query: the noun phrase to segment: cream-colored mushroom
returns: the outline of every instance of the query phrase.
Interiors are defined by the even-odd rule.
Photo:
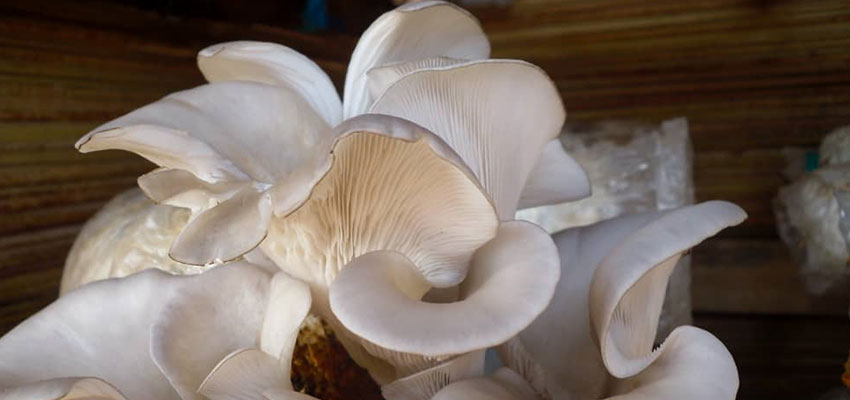
[[[405,281],[398,279],[399,272],[417,268],[411,260],[397,253],[384,251],[372,252],[355,259],[345,267],[330,287],[330,305],[334,315],[346,329],[356,335],[368,353],[388,361],[396,367],[397,377],[404,377],[444,362],[458,355],[499,345],[526,327],[546,306],[553,295],[558,276],[557,251],[549,236],[537,226],[519,220],[501,224],[497,236],[475,252],[469,270],[469,274],[460,286],[459,300],[449,303],[427,303],[419,300],[424,291],[412,293]],[[441,387],[449,382],[443,380],[433,383]]]
[[[172,242],[188,221],[190,216],[189,210],[156,204],[151,201],[138,189],[133,189],[119,195],[109,202],[91,219],[85,225],[77,236],[65,262],[60,289],[62,295],[89,282],[115,277],[123,277],[147,268],[155,268],[175,274],[192,274],[201,272],[202,268],[173,261],[168,257],[168,250]]]
[[[201,50],[197,57],[198,66],[208,82],[234,81],[251,81],[290,88],[304,98],[329,126],[335,126],[342,121],[342,104],[332,82],[325,72],[314,62],[302,54],[288,47],[273,43],[250,41],[235,41],[216,44]]]
[[[362,35],[352,55],[348,68],[344,91],[343,116],[348,118],[367,112],[374,98],[369,93],[367,72],[373,68],[395,63],[408,62],[438,57],[444,57],[465,60],[477,60],[489,57],[490,45],[477,20],[469,13],[456,5],[441,1],[423,1],[406,4],[384,14],[372,23]]]
[[[455,150],[472,170],[496,205],[501,220],[512,220],[527,184],[532,187],[524,199],[524,205],[545,204],[567,201],[589,194],[589,182],[583,170],[564,151],[556,139],[565,120],[565,111],[554,83],[542,70],[532,64],[515,60],[485,60],[414,71],[405,75],[391,85],[373,104],[371,111],[401,117],[423,126],[440,136]]]
[[[660,348],[653,352],[653,342],[669,275],[682,253],[726,227],[740,223],[747,216],[740,208],[730,203],[713,201],[669,211],[626,216],[586,227],[569,229],[554,236],[561,254],[562,278],[552,302],[536,321],[502,348],[503,359],[526,379],[537,392],[553,398],[599,399],[610,395],[634,393],[655,393],[651,398],[664,399],[694,398],[732,399],[737,389],[737,372],[731,357],[723,345],[708,333],[692,327],[681,327],[674,331]],[[680,379],[682,384],[676,386],[674,379]]]
[[[331,139],[329,126],[298,93],[288,87],[245,81],[226,81],[213,83],[173,94],[99,127],[79,140],[76,146],[83,152],[110,149],[120,149],[134,152],[165,168],[140,178],[140,186],[156,201],[196,210],[191,221],[177,238],[170,252],[171,257],[184,264],[203,265],[235,259],[256,247],[265,236],[274,202],[277,211],[286,213],[302,202],[321,173],[322,161],[316,158],[325,153]],[[273,200],[266,190],[274,184],[297,189],[276,192],[278,197]]]
[[[330,165],[306,202],[288,216],[275,219],[261,249],[286,272],[317,287],[327,288],[344,266],[355,257],[375,250],[391,250],[404,255],[414,261],[418,273],[430,286],[453,286],[463,280],[472,253],[495,234],[497,222],[492,205],[475,180],[454,152],[432,133],[405,120],[383,115],[363,115],[347,121],[337,128]]]
[[[0,339],[0,388],[55,392],[57,382],[50,379],[73,377],[90,377],[107,382],[130,400],[153,399],[202,399],[196,391],[222,359],[239,349],[256,348],[277,360],[281,370],[288,378],[288,364],[298,327],[310,307],[310,297],[306,286],[281,272],[274,276],[258,267],[245,263],[234,263],[214,268],[203,274],[192,276],[174,276],[158,270],[147,270],[128,277],[96,282],[72,291],[21,324]],[[84,388],[77,382],[59,389],[68,393]],[[97,390],[104,390],[105,385],[95,381]],[[122,398],[104,392],[107,398]]]

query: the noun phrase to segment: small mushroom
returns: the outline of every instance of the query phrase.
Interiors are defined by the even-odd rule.
[[[445,57],[464,60],[486,59],[490,52],[490,45],[479,23],[470,13],[451,3],[440,1],[421,1],[406,4],[384,14],[373,22],[361,36],[349,62],[344,89],[343,118],[348,118],[368,112],[374,98],[369,95],[367,72],[373,68],[400,62],[408,62],[438,57]]]
[[[200,51],[197,56],[198,67],[208,82],[235,81],[250,81],[285,87],[297,93],[310,104],[315,111],[322,117],[328,126],[335,126],[341,122],[342,114],[342,106],[341,101],[332,82],[325,72],[314,62],[302,54],[288,47],[273,43],[250,41],[235,41],[216,44]]]

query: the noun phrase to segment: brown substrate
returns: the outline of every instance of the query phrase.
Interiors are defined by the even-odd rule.
[[[306,320],[299,333],[293,355],[291,379],[295,390],[311,395],[322,400],[378,400],[382,399],[379,386],[372,380],[367,371],[356,364],[349,356],[330,328],[323,320],[311,315]]]

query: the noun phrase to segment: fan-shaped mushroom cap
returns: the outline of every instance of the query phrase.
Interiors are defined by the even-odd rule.
[[[338,127],[331,162],[326,173],[314,187],[308,200],[288,216],[275,219],[262,248],[271,259],[294,276],[326,289],[342,267],[355,257],[371,251],[386,250],[398,252],[413,260],[419,273],[431,286],[452,286],[464,278],[469,260],[475,250],[494,235],[498,223],[492,205],[455,153],[437,137],[423,128],[402,119],[381,115],[363,115],[347,121]]]
[[[262,327],[265,298],[270,277],[268,273],[249,264],[235,263],[215,268],[203,274],[192,276],[174,276],[158,270],[147,270],[128,277],[95,282],[68,293],[0,338],[0,387],[13,387],[48,379],[67,377],[98,377],[113,385],[130,399],[178,399],[180,393],[190,399],[201,380],[219,359],[238,348],[255,345]],[[158,352],[159,343],[164,343],[151,329],[157,325],[157,333],[166,330],[167,320],[203,330],[193,331],[180,330],[180,335],[170,335],[167,340],[171,349],[182,353]],[[170,368],[170,362],[198,363],[179,370]],[[205,363],[209,363],[193,388],[189,387]],[[259,316],[253,309],[241,308],[240,304],[261,306]]]
[[[718,201],[714,201],[667,212],[663,217],[644,226],[639,232],[618,245],[597,267],[590,289],[590,316],[606,368],[611,374],[619,378],[631,376],[642,370],[654,360],[658,353],[653,353],[653,344],[668,280],[678,260],[684,252],[724,228],[741,223],[746,217],[744,211],[734,204]]]
[[[522,221],[512,221],[501,224],[497,236],[475,252],[469,274],[461,287],[460,300],[453,303],[425,303],[407,296],[394,279],[396,269],[417,269],[416,265],[408,259],[391,252],[376,252],[363,255],[347,265],[332,284],[330,290],[330,302],[333,313],[347,329],[367,341],[392,351],[435,357],[458,354],[502,344],[530,324],[546,306],[551,298],[559,275],[557,251],[548,234],[535,225]]]
[[[557,196],[541,189],[555,179],[564,179],[554,187],[566,187],[555,192],[568,198],[572,196],[583,197],[589,193],[589,183],[581,167],[569,158],[557,142],[544,152],[547,143],[558,137],[565,118],[565,111],[554,83],[544,72],[532,64],[515,60],[485,60],[438,68],[419,70],[405,75],[389,87],[374,103],[371,112],[393,115],[415,122],[440,136],[455,150],[471,169],[495,203],[500,219],[509,220],[513,218],[524,188],[532,171],[547,174],[555,174],[556,178],[535,177],[532,181],[546,179],[533,185],[534,192],[526,196],[526,203],[545,203],[556,200]],[[547,165],[535,167],[545,152]]]
[[[395,63],[416,61],[429,58],[444,57],[467,60],[484,59],[489,56],[490,48],[489,43],[478,22],[471,14],[456,5],[441,1],[422,1],[403,5],[382,15],[362,34],[349,63],[344,90],[343,117],[348,118],[367,112],[373,100],[367,88],[367,72],[373,68]]]
[[[730,203],[713,201],[669,211],[634,215],[613,219],[586,227],[570,229],[553,236],[561,254],[562,277],[552,303],[535,322],[518,336],[527,354],[517,352],[514,358],[522,362],[536,363],[545,373],[545,389],[551,395],[566,393],[583,398],[600,398],[610,387],[610,375],[627,378],[646,370],[660,354],[651,351],[669,274],[681,254],[725,227],[740,223],[747,216],[740,208]],[[525,377],[533,383],[534,377]]]
[[[99,127],[79,140],[76,147],[83,152],[110,149],[120,149],[134,152],[164,167],[186,172],[159,170],[140,178],[140,186],[157,201],[191,208],[198,213],[178,237],[170,253],[171,257],[184,264],[201,265],[232,260],[255,248],[265,236],[273,204],[279,212],[286,213],[303,201],[320,173],[321,159],[326,157],[331,131],[327,124],[299,94],[288,86],[276,86],[247,81],[223,81],[172,94]],[[263,192],[273,184],[301,190],[278,190],[274,199]]]
[[[200,51],[197,57],[198,66],[208,82],[217,82],[233,80],[252,81],[272,85],[284,86],[294,91],[304,98],[329,126],[335,126],[341,122],[342,114],[342,104],[332,82],[325,72],[314,62],[300,53],[288,47],[273,43],[250,41],[232,41],[210,46]]]
[[[174,93],[96,128],[77,142],[76,147],[83,152],[111,149],[132,151],[161,166],[186,170],[207,182],[249,179],[259,183],[272,184],[285,177],[300,166],[315,146],[328,138],[329,127],[299,94],[285,87],[245,81],[227,81],[213,83]]]

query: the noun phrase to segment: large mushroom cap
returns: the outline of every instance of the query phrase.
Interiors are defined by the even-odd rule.
[[[565,152],[557,141],[552,142],[559,134],[565,118],[565,111],[556,87],[549,77],[535,65],[516,60],[483,60],[419,70],[406,74],[391,85],[372,105],[372,112],[394,115],[414,122],[434,132],[446,141],[470,167],[496,205],[500,220],[512,220],[526,185],[533,183],[533,193],[526,194],[524,203],[528,205],[564,201],[573,197],[583,197],[589,193],[589,184],[583,170]],[[549,186],[559,189],[547,191],[542,188]],[[532,171],[543,175],[531,178]],[[542,179],[545,184],[535,182]],[[541,167],[538,162],[546,162]]]
[[[417,268],[409,259],[392,252],[375,252],[363,255],[347,265],[331,285],[330,298],[332,311],[348,329],[365,340],[392,351],[435,357],[464,353],[501,344],[529,325],[546,306],[551,298],[559,275],[557,251],[549,235],[535,225],[522,221],[514,221],[501,224],[497,236],[477,251],[472,261],[469,274],[461,286],[460,299],[452,303],[426,303],[406,295],[396,278],[398,269],[409,270]]]
[[[371,251],[390,250],[403,254],[414,262],[417,271],[428,284],[441,287],[455,285],[465,277],[469,260],[475,250],[494,235],[497,222],[491,203],[456,154],[437,137],[428,131],[408,121],[384,115],[361,115],[338,126],[331,164],[326,173],[313,188],[309,199],[291,214],[273,221],[269,235],[262,248],[279,265],[299,278],[325,288],[351,259]]]

